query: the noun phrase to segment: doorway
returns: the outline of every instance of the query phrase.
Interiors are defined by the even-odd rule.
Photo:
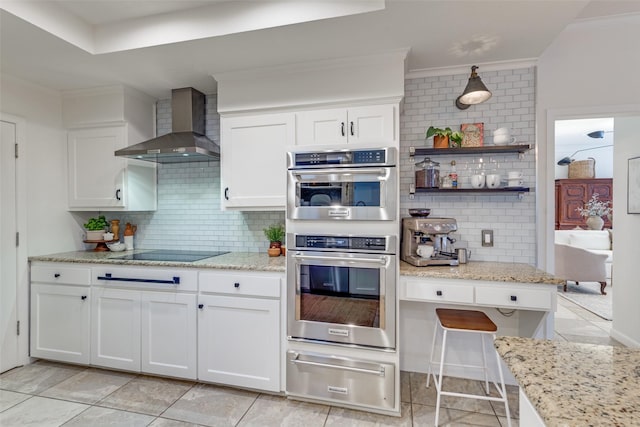
[[[586,213],[581,211],[587,202],[594,200],[613,206],[613,177],[614,161],[613,157],[614,117],[589,117],[587,118],[557,119],[554,123],[554,163],[555,199],[554,242],[575,246],[589,250],[589,253],[577,251],[571,252],[572,257],[584,253],[584,257],[577,257],[571,265],[576,266],[584,259],[584,268],[575,267],[577,276],[588,271],[590,266],[600,265],[606,273],[606,295],[601,294],[600,281],[605,277],[599,277],[598,268],[594,269],[592,281],[577,282],[569,281],[567,287],[559,291],[559,296],[569,300],[595,314],[605,320],[613,320],[611,267],[613,258],[611,241],[612,215],[602,214],[604,229],[609,233],[600,233],[571,231],[577,229],[589,229]],[[588,259],[590,253],[605,253],[609,256],[605,262],[601,259]],[[569,241],[571,236],[578,240],[574,243]]]

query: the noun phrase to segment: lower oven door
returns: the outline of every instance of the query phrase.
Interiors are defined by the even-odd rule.
[[[286,386],[287,394],[300,397],[313,398],[336,401],[342,403],[386,409],[393,409],[395,402],[395,370],[393,364],[363,361],[347,358],[308,353],[287,351]]]
[[[395,336],[396,314],[396,256],[391,255],[333,252],[301,251],[291,250],[287,252],[288,308],[288,336],[293,338],[394,349],[396,344]]]

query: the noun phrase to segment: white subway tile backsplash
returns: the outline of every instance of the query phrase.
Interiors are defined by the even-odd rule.
[[[419,160],[409,159],[408,152],[410,146],[422,147],[431,146],[431,142],[423,139],[428,126],[459,128],[460,123],[485,122],[484,144],[492,144],[492,131],[499,127],[509,127],[519,143],[534,144],[535,126],[535,99],[534,94],[535,68],[522,69],[493,71],[479,71],[481,78],[493,93],[492,99],[483,104],[472,106],[466,110],[458,110],[454,105],[454,100],[466,86],[468,75],[440,76],[409,79],[404,83],[411,101],[404,104],[404,111],[401,117],[400,199],[401,215],[406,217],[408,208],[432,208],[431,216],[456,218],[458,222],[458,237],[472,248],[472,260],[535,263],[535,199],[533,191],[524,195],[521,201],[516,194],[500,195],[477,195],[473,194],[451,195],[431,195],[418,192],[412,201],[407,194],[409,185],[413,183],[414,163]],[[438,156],[435,160],[441,163],[441,171],[449,170],[451,160],[456,159],[460,185],[468,185],[469,177],[483,163],[486,171],[494,169],[505,176],[508,170],[522,170],[526,186],[533,187],[535,183],[535,157],[533,151],[529,151],[520,160],[516,154],[484,156],[479,163],[480,156]],[[481,247],[481,229],[494,229],[494,247]],[[424,94],[409,93],[416,88],[424,90]]]

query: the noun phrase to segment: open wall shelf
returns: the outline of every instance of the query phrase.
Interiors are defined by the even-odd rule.
[[[487,146],[473,147],[447,148],[425,148],[409,147],[409,156],[415,156],[442,155],[471,155],[486,154],[509,153],[516,153],[523,154],[532,148],[532,146],[528,144],[522,144],[518,145]]]

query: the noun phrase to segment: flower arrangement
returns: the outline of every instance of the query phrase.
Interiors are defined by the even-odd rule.
[[[611,202],[609,201],[603,202],[598,199],[599,193],[594,193],[589,201],[585,204],[583,208],[579,207],[575,209],[580,213],[581,216],[586,217],[594,216],[601,217],[608,215],[612,212],[612,208],[610,206]]]

